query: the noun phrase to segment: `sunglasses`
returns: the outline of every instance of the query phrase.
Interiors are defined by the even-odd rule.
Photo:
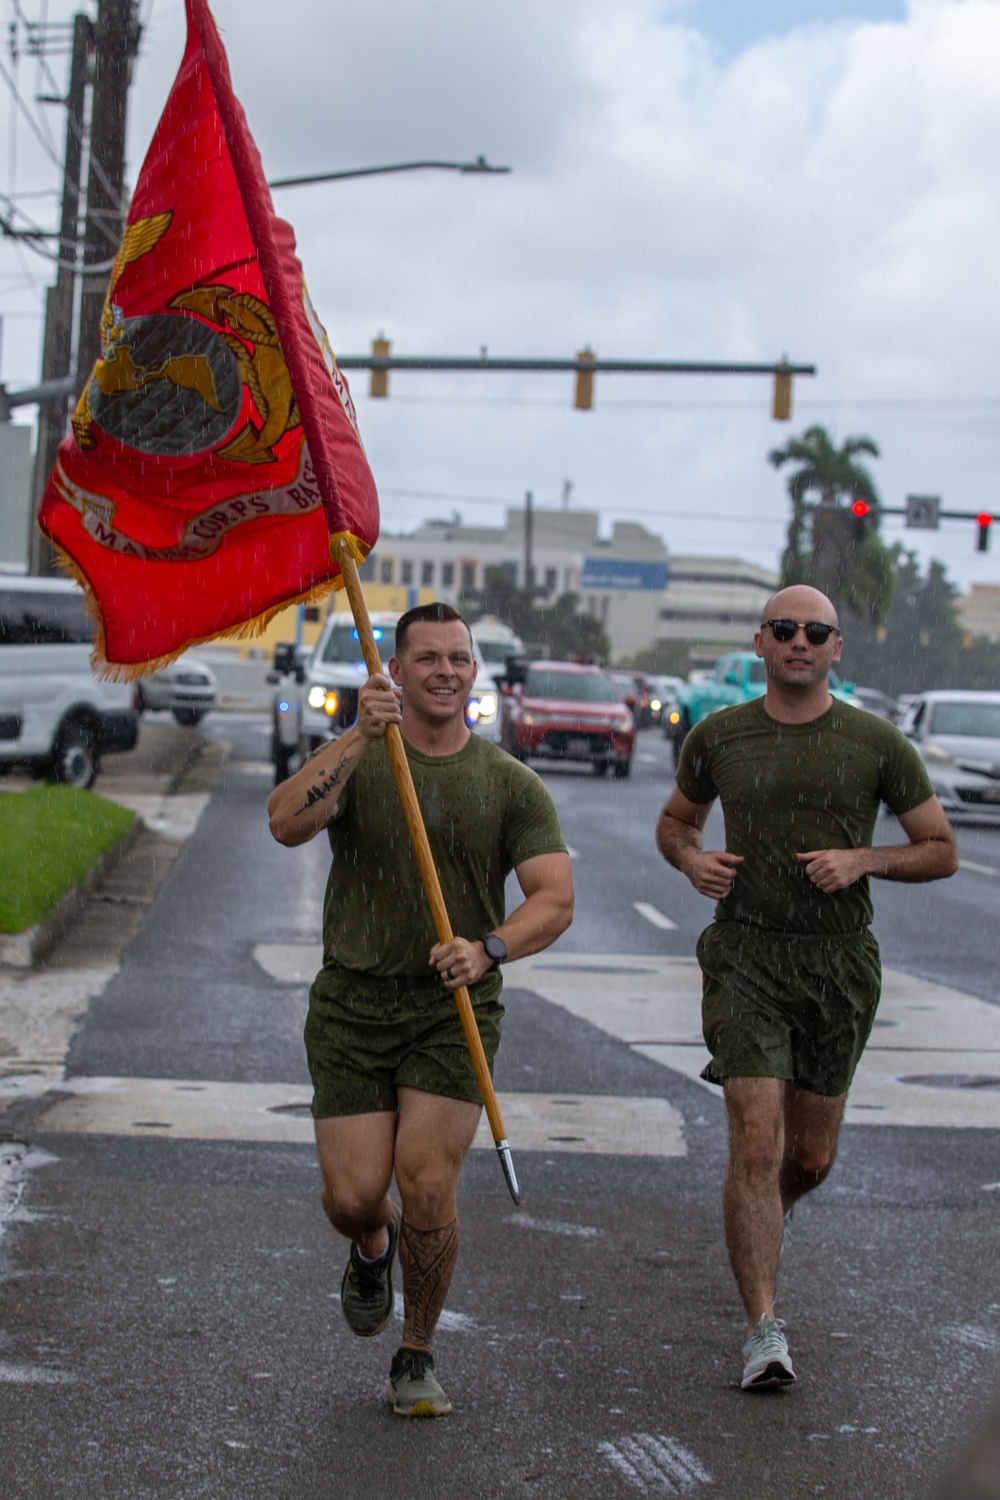
[[[832,634],[840,634],[837,626],[814,621],[810,622],[796,622],[790,619],[763,620],[764,625],[769,627],[775,640],[781,643],[786,643],[792,641],[799,629],[804,630],[807,641],[814,646],[824,645]]]

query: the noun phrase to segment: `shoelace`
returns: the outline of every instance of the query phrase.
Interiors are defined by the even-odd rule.
[[[760,1319],[750,1336],[755,1342],[759,1341],[759,1351],[761,1355],[784,1354],[784,1339],[780,1336],[780,1332],[785,1326],[784,1320],[780,1319],[769,1320],[765,1318]],[[766,1328],[761,1327],[766,1322]]]

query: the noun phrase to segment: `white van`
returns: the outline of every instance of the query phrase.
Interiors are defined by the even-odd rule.
[[[0,769],[22,765],[38,776],[79,788],[90,788],[97,774],[102,752],[135,748],[139,723],[133,686],[96,679],[90,665],[93,629],[85,614],[82,590],[70,580],[0,575]]]

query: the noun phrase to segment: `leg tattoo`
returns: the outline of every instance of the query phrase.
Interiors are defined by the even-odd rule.
[[[458,1255],[459,1243],[459,1223],[457,1218],[443,1227],[428,1231],[421,1231],[404,1221],[401,1229],[399,1253],[403,1274],[404,1308],[403,1347],[429,1351],[435,1326],[442,1311]]]

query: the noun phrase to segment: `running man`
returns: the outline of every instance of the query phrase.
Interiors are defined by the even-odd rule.
[[[813,588],[795,585],[770,598],[753,644],[766,666],[765,696],[705,718],[685,738],[674,789],[657,822],[657,847],[700,893],[716,899],[715,919],[699,938],[697,953],[703,976],[703,1031],[712,1059],[702,1076],[723,1086],[729,1124],[729,1161],[723,1199],[726,1245],[748,1320],[741,1385],[745,1390],[791,1383],[796,1379],[781,1321],[774,1314],[775,1284],[785,1218],[798,1199],[825,1180],[836,1154],[847,1094],[873,1022],[882,984],[878,947],[868,928],[873,916],[869,879],[922,882],[951,876],[959,864],[954,836],[917,752],[893,725],[831,697],[827,676],[843,650],[838,617],[831,600]],[[898,819],[908,843],[872,847],[877,816],[883,802]],[[725,818],[725,850],[703,848],[703,831],[717,797]]]
[[[400,618],[388,676],[372,675],[360,692],[357,724],[318,751],[297,774],[276,789],[269,802],[270,831],[280,843],[294,847],[326,830],[333,855],[324,904],[324,964],[312,988],[304,1037],[314,1089],[313,1111],[325,1210],[335,1230],[352,1242],[340,1292],[345,1319],[356,1335],[373,1336],[384,1328],[393,1314],[392,1268],[399,1249],[404,1305],[403,1333],[385,1392],[394,1411],[403,1416],[446,1416],[453,1408],[435,1374],[431,1340],[450,1285],[459,1249],[457,1183],[479,1121],[481,1100],[452,991],[468,985],[488,1063],[493,1067],[502,1014],[500,963],[545,949],[570,925],[574,885],[552,798],[536,774],[467,728],[464,710],[477,673],[468,624],[449,604],[430,604],[409,611]],[[399,725],[453,930],[461,936],[439,944],[384,743],[388,724]],[[505,916],[504,880],[513,869],[525,900]],[[389,1196],[394,1175],[402,1208]]]

